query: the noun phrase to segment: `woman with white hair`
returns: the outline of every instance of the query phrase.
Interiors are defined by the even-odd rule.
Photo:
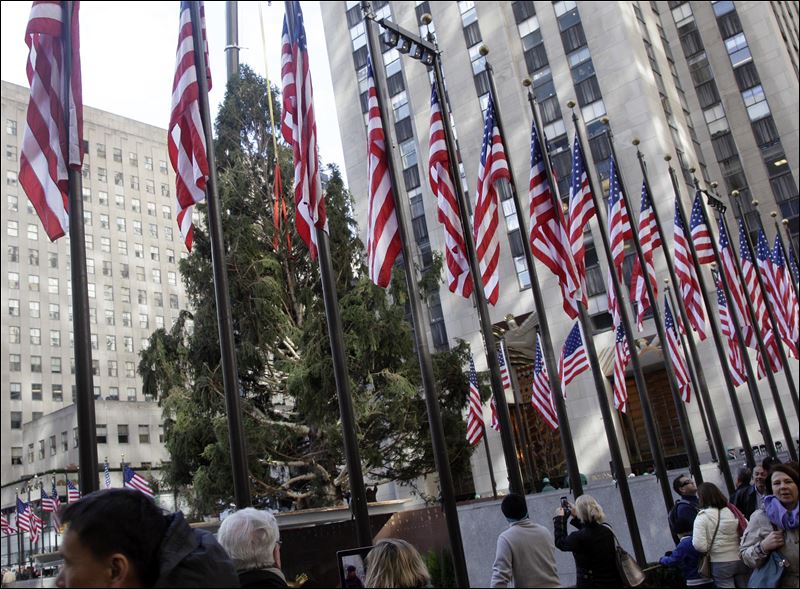
[[[234,562],[242,588],[264,587],[269,588],[284,588],[288,586],[281,569],[279,529],[275,518],[270,512],[247,508],[238,511],[224,519],[217,534],[217,539]]]
[[[574,507],[568,503],[569,509],[559,508],[554,517],[555,545],[559,550],[572,552],[576,565],[576,587],[580,588],[599,587],[619,588],[624,586],[616,564],[616,546],[613,532],[608,525],[603,525],[606,519],[602,508],[593,497],[584,494],[577,498]],[[578,530],[567,535],[567,517],[572,513],[571,524]]]

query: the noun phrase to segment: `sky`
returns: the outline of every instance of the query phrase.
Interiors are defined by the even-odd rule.
[[[101,2],[82,2],[80,10],[82,76],[84,105],[96,108],[167,129],[169,121],[171,93],[177,44],[179,1]],[[280,36],[284,11],[282,2],[238,2],[240,63],[248,65],[261,76],[265,75],[264,55],[259,14],[259,4],[263,15],[267,60],[271,82],[280,86]],[[0,79],[28,87],[25,69],[28,51],[24,38],[31,2],[3,0],[0,4]],[[306,26],[310,65],[314,88],[315,106],[335,104],[320,11],[319,2],[301,2]],[[206,1],[205,8],[213,87],[209,94],[213,120],[224,96],[226,74],[225,53],[225,1]],[[318,116],[317,121],[321,163],[337,163],[344,176],[345,168],[338,123],[335,116]]]

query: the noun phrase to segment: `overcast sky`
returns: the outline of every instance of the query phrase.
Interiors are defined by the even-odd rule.
[[[179,2],[138,2],[83,2],[80,10],[81,50],[84,104],[90,106],[164,128],[168,126],[177,41]],[[262,7],[270,81],[280,87],[280,37],[283,15],[283,2],[239,2],[239,28],[240,62],[248,65],[261,75],[265,74],[264,56],[258,6]],[[21,1],[1,1],[0,28],[1,33],[0,74],[2,80],[28,86],[25,71],[27,52],[24,35],[32,3]],[[333,104],[333,94],[319,2],[301,2],[305,20],[316,105]],[[224,48],[225,44],[225,1],[206,1],[205,6],[213,85],[210,95],[213,120],[224,94],[226,71]],[[345,174],[337,117],[317,116],[320,156],[324,163],[337,163]]]

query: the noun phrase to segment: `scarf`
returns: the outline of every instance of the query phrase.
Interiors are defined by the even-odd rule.
[[[800,515],[799,511],[800,505],[797,505],[790,511],[785,508],[778,498],[772,495],[764,496],[764,510],[770,521],[775,527],[786,531],[800,529]]]

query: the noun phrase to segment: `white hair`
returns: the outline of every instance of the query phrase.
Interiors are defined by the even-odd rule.
[[[234,561],[237,571],[242,571],[272,567],[275,563],[273,555],[274,548],[279,539],[279,530],[276,519],[270,512],[258,510],[251,508],[246,508],[229,515],[222,523],[217,534],[217,538],[220,543]]]

